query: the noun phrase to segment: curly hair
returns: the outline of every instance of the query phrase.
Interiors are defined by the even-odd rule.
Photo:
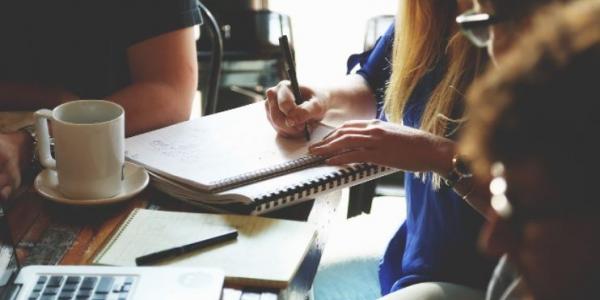
[[[481,4],[490,6],[498,16],[506,17],[510,17],[512,19],[520,19],[524,17],[528,16],[535,12],[540,7],[553,3],[565,3],[573,0],[529,0],[525,1],[521,0],[478,0]]]
[[[550,182],[558,185],[565,193],[580,191],[586,186],[593,189],[600,167],[600,149],[597,145],[600,126],[600,0],[577,1],[569,5],[560,4],[543,11],[533,19],[533,28],[501,61],[497,69],[491,69],[475,82],[467,94],[469,124],[464,129],[459,148],[473,163],[475,173],[484,178],[488,176],[491,164],[496,161],[507,163],[518,163],[531,160],[539,165]]]

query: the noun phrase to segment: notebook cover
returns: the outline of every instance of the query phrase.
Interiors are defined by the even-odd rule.
[[[172,266],[196,266],[218,268],[225,272],[225,284],[274,288],[285,288],[294,276],[314,240],[316,231],[314,225],[304,222],[248,216],[161,211],[136,208],[113,234],[104,247],[94,256],[92,263],[96,264],[122,266],[134,266],[136,257],[168,248],[193,242],[234,228],[238,230],[239,235],[236,240],[187,254],[177,258],[160,263]]]

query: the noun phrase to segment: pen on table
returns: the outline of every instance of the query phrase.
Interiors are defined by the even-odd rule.
[[[291,82],[292,91],[294,95],[296,105],[300,105],[304,100],[300,93],[299,86],[296,73],[295,65],[288,39],[286,34],[279,38],[279,44],[283,53],[287,66],[287,70],[288,76]],[[308,126],[306,122],[304,125],[304,132],[305,138],[308,142],[310,139],[310,134],[308,130]]]
[[[181,255],[210,246],[223,242],[236,239],[238,235],[238,230],[231,230],[231,231],[193,243],[156,252],[135,258],[136,266],[150,265],[156,262],[164,259]]]

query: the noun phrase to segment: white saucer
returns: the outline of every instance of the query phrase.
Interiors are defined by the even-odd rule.
[[[143,190],[149,182],[149,176],[147,171],[142,167],[126,161],[124,171],[124,179],[121,192],[112,197],[97,199],[85,199],[87,200],[69,198],[65,196],[59,191],[57,174],[55,170],[45,169],[38,174],[34,182],[34,187],[39,194],[52,201],[64,204],[80,206],[85,206],[104,205],[124,201],[134,196]]]

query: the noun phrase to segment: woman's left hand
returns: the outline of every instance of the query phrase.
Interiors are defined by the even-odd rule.
[[[444,172],[451,167],[451,161],[454,151],[454,142],[448,139],[431,134],[414,128],[377,120],[368,121],[350,121],[336,129],[321,141],[310,146],[309,150],[311,154],[327,157],[326,163],[336,165],[351,163],[367,162],[415,172],[429,171],[438,172]]]

